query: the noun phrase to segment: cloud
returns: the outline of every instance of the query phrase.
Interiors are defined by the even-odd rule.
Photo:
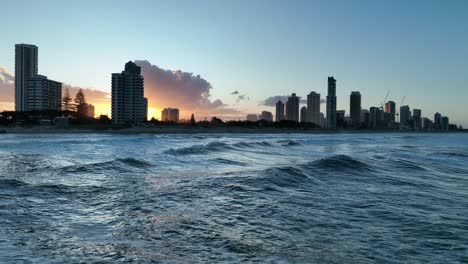
[[[145,95],[148,99],[150,107],[158,109],[169,107],[179,108],[181,111],[181,115],[188,118],[192,112],[199,116],[208,116],[206,117],[217,116],[223,118],[234,116],[240,116],[244,115],[241,111],[231,108],[219,99],[211,99],[210,90],[213,89],[210,83],[199,75],[179,70],[174,71],[163,69],[145,60],[138,60],[134,62],[141,67],[142,74],[144,78],[145,90]]]
[[[250,100],[250,98],[246,96],[248,95],[246,94],[242,94],[244,95],[239,95],[236,100],[237,103],[242,102],[240,101]]]
[[[231,95],[238,95],[239,93],[239,91],[235,90],[237,91],[232,92]]]
[[[266,99],[262,101],[260,101],[259,105],[266,106],[274,107],[278,101],[280,101],[284,103],[286,103],[286,102],[290,96],[286,95],[282,96],[275,96],[269,97]],[[307,99],[303,98],[300,98],[300,103],[303,104],[307,104]],[[326,101],[325,99],[321,99],[320,102],[321,104],[326,103]]]

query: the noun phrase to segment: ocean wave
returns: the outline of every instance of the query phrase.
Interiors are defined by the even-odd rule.
[[[453,157],[468,158],[468,154],[457,152],[439,152],[434,154],[448,156],[450,157]]]
[[[217,152],[233,150],[248,150],[253,149],[257,150],[259,146],[260,147],[271,147],[274,145],[267,141],[242,141],[230,144],[218,141],[214,141],[203,145],[203,144],[194,145],[187,147],[180,148],[167,150],[165,153],[175,155],[190,155],[205,154],[213,152]]]
[[[416,163],[408,160],[403,159],[399,159],[392,162],[392,166],[397,167],[395,168],[401,169],[417,171],[426,171],[427,169]]]
[[[282,146],[298,146],[302,144],[295,140],[280,140],[276,142]]]
[[[310,168],[318,168],[324,170],[339,170],[346,173],[346,170],[359,171],[367,171],[371,170],[371,167],[365,163],[352,158],[346,155],[336,155],[329,157],[325,158],[315,161],[308,163],[306,166]]]
[[[103,171],[111,170],[124,172],[136,168],[147,168],[153,165],[143,160],[136,159],[132,158],[119,158],[114,160],[96,163],[75,165],[63,167],[58,170],[70,173],[89,173]]]
[[[246,164],[242,162],[234,161],[229,159],[221,158],[217,158],[212,160],[213,161],[217,163],[219,163],[231,165],[245,166]]]

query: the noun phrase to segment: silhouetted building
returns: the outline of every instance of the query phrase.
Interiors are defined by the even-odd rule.
[[[145,96],[144,98],[144,102],[143,100],[144,104],[143,106],[144,114],[144,121],[148,121],[148,100]]]
[[[413,109],[413,121],[414,129],[417,130],[421,130],[422,128],[422,119],[421,110],[419,109]]]
[[[134,63],[130,61],[125,65],[125,70],[121,73],[112,73],[112,121],[117,124],[130,122],[131,123],[140,123],[144,121],[146,115],[144,92],[144,79],[141,73],[141,68]]]
[[[345,110],[340,110],[336,111],[336,127],[346,127],[345,116]]]
[[[262,111],[261,116],[260,114],[260,119],[265,121],[272,122],[273,122],[273,116],[271,112],[267,111]]]
[[[400,127],[402,127],[409,126],[409,122],[411,118],[411,114],[410,107],[406,105],[400,107]]]
[[[427,131],[430,130],[432,130],[433,125],[432,121],[428,118],[423,118],[422,121],[423,125],[423,129]]]
[[[285,116],[284,115],[285,110],[284,107],[284,103],[283,103],[280,101],[279,100],[276,104],[276,122],[280,122],[278,121],[284,120]]]
[[[289,120],[299,122],[299,96],[298,98],[294,92],[288,99],[288,100],[286,103],[286,120]]]
[[[27,109],[28,91],[30,87],[29,80],[38,74],[38,47],[34,45],[22,44],[16,44],[15,47],[15,111],[28,111]],[[36,106],[31,106],[34,108]]]
[[[36,110],[40,111],[45,110],[55,110],[60,111],[61,109],[62,83],[47,79],[47,76],[37,75],[30,78],[28,82],[28,87],[25,93],[22,111],[31,111]]]
[[[364,126],[364,127],[368,128],[370,125],[370,114],[369,110],[365,109],[364,109],[362,110],[361,111],[361,119],[362,123]]]
[[[320,98],[320,94],[315,92],[311,92],[307,97],[307,122],[315,123],[316,125],[320,125],[320,104],[321,106]]]
[[[356,91],[353,91],[350,96],[350,116],[351,122],[353,127],[360,127],[361,123],[361,96],[360,92]]]
[[[448,131],[449,129],[449,118],[447,116],[443,116],[442,118],[441,116],[441,130],[444,131]]]
[[[326,112],[327,118],[327,128],[332,129],[336,128],[337,123],[336,116],[337,103],[336,92],[336,80],[332,77],[328,77],[328,86],[327,103],[326,107],[327,113]]]
[[[300,111],[300,122],[304,123],[307,122],[308,122],[308,111],[307,107],[303,106]]]
[[[373,128],[374,129],[379,127],[380,122],[381,109],[378,107],[371,107],[369,110],[369,128]]]
[[[161,120],[164,122],[171,122],[178,123],[179,121],[179,109],[175,108],[164,108],[161,113]]]
[[[322,128],[325,127],[326,127],[326,119],[324,113],[321,112],[320,115],[320,124],[319,124]]]
[[[389,118],[391,122],[395,122],[396,121],[395,117],[396,113],[396,106],[395,102],[391,101],[388,101],[385,105],[385,113],[389,113]]]
[[[258,116],[255,114],[248,114],[246,118],[248,122],[249,121],[252,122],[257,122],[258,120]]]
[[[437,112],[437,113],[434,114],[434,128],[437,129],[441,129],[441,124],[442,126],[441,120],[442,116],[441,114]]]

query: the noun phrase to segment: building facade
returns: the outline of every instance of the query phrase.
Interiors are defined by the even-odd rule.
[[[286,117],[285,119],[287,120],[299,122],[299,96],[298,98],[294,92],[288,99],[288,100],[286,103]]]
[[[396,121],[395,117],[396,113],[396,105],[394,101],[387,101],[385,105],[385,113],[389,113],[389,118],[392,123],[392,121],[394,122]]]
[[[271,112],[267,111],[262,111],[261,116],[260,114],[260,119],[265,121],[272,122],[273,122],[273,116]]]
[[[276,122],[278,122],[282,120],[284,120],[285,116],[285,110],[284,103],[283,103],[280,101],[279,100],[276,104]]]
[[[116,124],[131,123],[137,124],[145,121],[147,109],[145,109],[144,86],[144,79],[141,73],[141,68],[134,63],[130,61],[125,66],[125,70],[120,73],[113,73],[112,76],[112,122]]]
[[[413,109],[413,121],[414,129],[419,130],[423,129],[422,128],[422,114],[421,109]]]
[[[335,129],[336,127],[336,113],[337,107],[336,86],[336,80],[332,77],[328,77],[328,92],[326,101],[327,101],[326,109],[327,127],[329,129]]]
[[[38,74],[38,47],[34,45],[24,44],[16,44],[15,47],[15,111],[19,112],[24,111],[28,111],[27,109],[26,102],[28,97],[29,83],[30,79]]]
[[[354,127],[360,127],[361,123],[361,96],[360,92],[356,91],[352,91],[350,97],[350,113],[351,125]]]
[[[320,94],[315,92],[311,92],[307,97],[307,122],[315,123],[316,125],[320,125],[320,104],[321,106],[320,98]]]
[[[411,114],[410,107],[406,105],[407,106],[401,106],[400,109],[400,125],[401,127],[410,125],[409,124],[409,122],[411,118]]]
[[[300,110],[300,122],[304,123],[307,122],[308,122],[308,110],[306,106],[303,106]]]
[[[45,76],[37,75],[30,78],[29,77],[28,86],[24,94],[23,101],[22,103],[23,107],[22,111],[37,111],[50,110],[61,111],[62,84],[62,83],[50,80]]]
[[[166,108],[162,110],[161,115],[161,120],[164,122],[171,122],[178,123],[179,121],[179,109],[175,108]]]

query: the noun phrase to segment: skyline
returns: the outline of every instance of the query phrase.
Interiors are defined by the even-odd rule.
[[[141,7],[132,10],[141,15],[127,15],[117,21],[122,9],[129,8],[123,1],[114,12],[103,12],[102,16],[95,15],[106,9],[105,1],[98,3],[84,2],[72,5],[46,0],[42,7],[32,1],[31,8],[21,12],[10,3],[5,4],[5,19],[12,22],[0,45],[0,66],[14,72],[14,45],[22,42],[39,46],[39,66],[41,73],[55,80],[78,87],[90,88],[110,93],[110,74],[121,70],[121,65],[127,61],[149,61],[147,69],[171,69],[194,73],[211,85],[209,103],[226,104],[225,108],[239,111],[232,114],[244,119],[246,113],[259,113],[263,110],[274,112],[274,107],[261,106],[260,102],[272,96],[281,96],[297,93],[303,100],[312,90],[326,96],[326,77],[333,75],[337,80],[337,110],[345,109],[349,115],[349,94],[353,91],[361,91],[363,108],[380,105],[387,91],[391,90],[388,100],[396,101],[398,109],[402,97],[406,96],[406,104],[412,108],[423,109],[422,116],[432,117],[435,111],[450,116],[452,122],[468,127],[468,110],[462,107],[468,95],[466,87],[468,64],[463,58],[468,57],[467,37],[462,25],[468,23],[468,19],[462,14],[466,3],[453,1],[448,6],[441,3],[426,4],[422,1],[374,4],[369,1],[361,1],[354,5],[337,1],[332,3],[295,1],[291,6],[275,1],[257,1],[248,7],[245,2],[227,3],[222,7],[211,1],[204,1],[196,6],[189,2],[161,3],[142,2]],[[35,8],[48,12],[57,12],[57,16],[47,16],[38,23],[29,24],[38,16],[32,12]],[[180,105],[172,105],[168,103],[160,107],[177,107],[181,109],[181,117],[185,118],[192,113]],[[178,27],[182,22],[175,23],[177,14],[185,13],[184,19],[190,28]],[[89,41],[71,41],[73,35],[87,36]],[[229,9],[229,16],[225,17],[215,12]],[[0,109],[4,108],[4,94],[0,91]],[[66,19],[66,12],[72,10],[76,16]],[[158,12],[158,20],[149,15],[150,11]],[[123,34],[116,33],[125,24]],[[103,112],[97,104],[96,114]],[[345,22],[352,19],[354,23],[350,26]],[[150,99],[150,104],[163,103]],[[325,19],[322,13],[330,15],[330,19]],[[4,81],[0,87],[2,92],[5,87]],[[251,21],[249,28],[244,20]],[[161,109],[155,108],[158,117]],[[320,110],[325,113],[325,103]],[[224,26],[227,32],[220,30]],[[388,21],[398,18],[396,22]]]

